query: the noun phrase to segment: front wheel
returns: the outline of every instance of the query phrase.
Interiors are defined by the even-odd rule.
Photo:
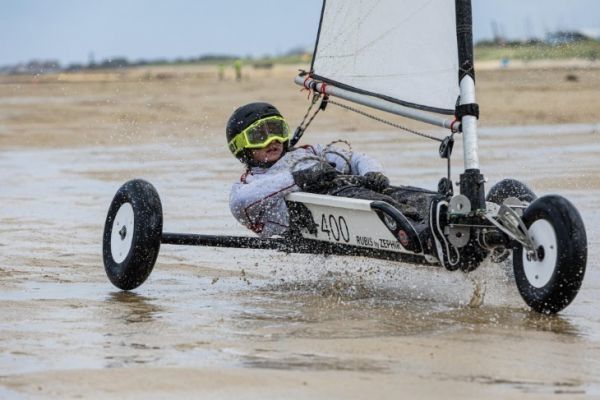
[[[150,274],[158,256],[161,240],[163,219],[161,202],[156,189],[148,182],[140,179],[136,179],[127,182],[117,191],[109,208],[105,224],[103,239],[103,259],[106,273],[110,281],[117,287],[123,290],[131,290],[142,284]]]
[[[549,314],[558,312],[565,308],[575,297],[580,289],[585,272],[587,257],[587,241],[585,229],[581,216],[573,205],[565,198],[555,195],[548,195],[535,200],[525,211],[522,218],[527,228],[534,245],[532,250],[525,249],[520,245],[515,247],[513,255],[513,264],[516,283],[520,293],[525,302],[537,312]]]

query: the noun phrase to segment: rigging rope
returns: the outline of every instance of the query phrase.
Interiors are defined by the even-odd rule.
[[[364,111],[333,100],[329,99],[329,103],[336,105],[343,108],[357,113],[361,115],[365,116],[374,120],[413,134],[430,139],[436,141],[441,142],[444,140],[434,136],[423,133],[398,124],[376,116],[368,113]]]
[[[306,123],[306,120],[308,117],[311,110],[321,96],[321,93],[314,91],[310,106],[308,108],[301,122],[295,131],[290,141],[290,146],[294,146],[300,139],[308,127],[314,119],[320,110],[325,110],[329,99],[328,95],[324,95],[321,103]]]
[[[346,174],[352,174],[352,165],[351,161],[352,153],[352,149],[351,145],[348,141],[339,139],[331,142],[324,147],[320,155],[308,155],[299,158],[292,163],[291,170],[294,171],[296,166],[303,162],[310,160],[314,160],[320,163],[329,163],[326,158],[328,154],[332,154],[338,156],[346,163],[347,171],[342,171]],[[342,143],[348,146],[348,156],[343,154],[344,150],[333,146],[338,143]]]
[[[413,134],[439,142],[440,142],[440,150],[439,148],[440,158],[447,158],[447,182],[451,181],[451,156],[454,140],[453,136],[457,132],[451,127],[451,134],[443,139],[417,131],[396,123],[384,119],[368,113],[364,111],[330,99],[328,102],[340,107],[367,117],[374,120]],[[452,194],[452,184],[449,183],[449,186],[443,191]]]

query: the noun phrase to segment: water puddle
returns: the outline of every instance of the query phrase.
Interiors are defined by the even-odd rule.
[[[218,234],[246,234],[229,214],[227,201],[230,184],[239,177],[238,166],[223,149],[220,140],[208,138],[202,147],[185,143],[62,150],[20,150],[0,153],[0,167],[2,206],[0,210],[0,266],[2,317],[0,324],[0,375],[68,369],[144,367],[226,367],[303,371],[334,371],[389,375],[399,374],[471,382],[486,386],[508,387],[523,393],[576,395],[598,393],[600,321],[597,311],[600,300],[600,242],[598,125],[482,128],[480,141],[486,174],[492,183],[508,175],[531,183],[538,193],[561,192],[577,205],[586,222],[589,244],[588,271],[580,295],[558,316],[542,316],[526,309],[516,289],[508,264],[488,264],[471,274],[358,258],[287,255],[270,251],[163,246],[150,280],[133,292],[120,292],[109,283],[102,268],[101,241],[107,207],[121,183],[136,176],[153,182],[163,200],[164,231]],[[383,160],[394,182],[434,188],[446,169],[429,143],[416,142],[400,158],[381,149],[404,146],[394,134],[375,132],[370,136],[380,144],[372,147],[363,134],[348,133],[356,147]],[[540,138],[547,145],[532,150],[527,146]],[[459,371],[449,367],[458,359]]]

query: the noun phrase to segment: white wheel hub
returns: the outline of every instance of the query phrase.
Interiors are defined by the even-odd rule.
[[[134,230],[134,213],[132,205],[129,203],[123,203],[119,209],[114,219],[111,232],[111,251],[112,257],[116,263],[122,262],[128,255],[131,247]]]
[[[536,255],[534,258],[523,248],[523,262],[524,272],[530,284],[537,288],[541,288],[549,282],[553,275],[557,264],[558,250],[556,234],[552,225],[547,220],[541,219],[534,222],[529,229],[529,233],[533,241]]]

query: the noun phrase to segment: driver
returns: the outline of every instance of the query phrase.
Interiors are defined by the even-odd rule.
[[[376,199],[380,192],[389,186],[389,179],[384,175],[382,166],[375,160],[363,154],[322,145],[309,145],[290,148],[289,144],[291,137],[288,125],[278,110],[269,103],[255,102],[243,106],[235,110],[227,123],[226,132],[228,146],[232,154],[245,165],[246,169],[239,181],[233,184],[230,196],[230,209],[235,218],[246,227],[263,237],[286,234],[289,226],[289,216],[284,197],[289,193],[297,191],[305,191],[317,193],[325,193],[333,180],[338,174],[363,176],[361,188],[355,185],[339,188],[335,194],[350,197]]]

